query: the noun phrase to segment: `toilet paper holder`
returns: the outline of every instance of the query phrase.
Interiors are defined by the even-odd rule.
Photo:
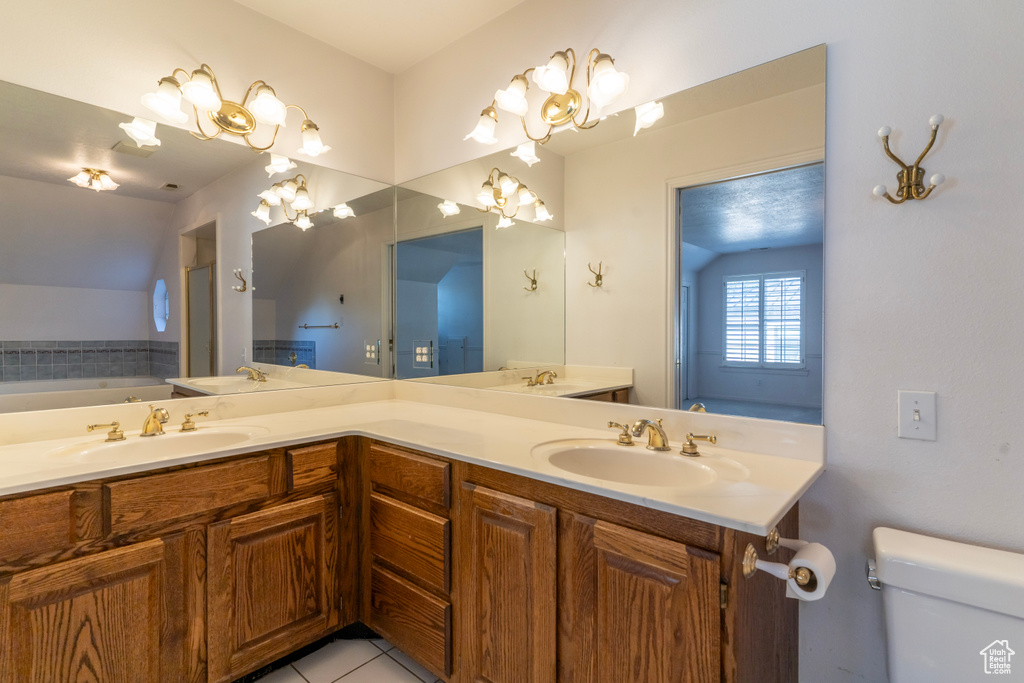
[[[763,563],[762,567],[758,567],[759,557],[757,551],[752,543],[748,543],[745,550],[742,564],[744,577],[750,579],[760,569],[764,569],[777,578],[786,579],[794,579],[799,586],[814,590],[817,580],[813,572],[805,567],[792,568],[776,563]],[[787,575],[783,576],[779,570],[787,570]],[[770,569],[764,565],[772,565]],[[777,570],[771,571],[777,566]]]

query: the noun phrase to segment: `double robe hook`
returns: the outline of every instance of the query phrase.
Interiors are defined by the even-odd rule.
[[[907,165],[891,151],[889,144],[890,127],[884,125],[877,133],[882,140],[885,153],[901,168],[897,176],[899,186],[896,193],[898,199],[891,196],[884,185],[877,185],[873,191],[874,195],[888,199],[891,203],[900,204],[910,199],[920,200],[926,198],[934,189],[945,181],[945,176],[941,174],[935,174],[930,177],[928,189],[924,188],[924,180],[925,170],[919,166],[932,147],[936,139],[938,129],[944,120],[944,116],[936,114],[928,121],[932,128],[929,143],[911,167]]]

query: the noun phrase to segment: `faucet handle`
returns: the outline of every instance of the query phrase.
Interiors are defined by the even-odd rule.
[[[705,441],[711,444],[717,444],[717,437],[714,435],[695,435],[692,433],[687,433],[685,442],[679,454],[692,457],[700,456],[700,454],[694,441]]]
[[[195,431],[197,427],[194,421],[191,419],[194,415],[199,416],[208,416],[210,411],[200,411],[196,413],[186,413],[184,422],[181,426],[180,431],[184,432]]]
[[[106,441],[111,442],[125,440],[124,432],[120,428],[120,423],[117,421],[113,421],[108,424],[96,424],[87,426],[87,431],[91,432],[97,429],[110,429]]]
[[[630,431],[630,427],[613,421],[608,421],[608,428],[616,428],[621,430],[621,434],[618,435],[618,445],[627,446],[632,446],[634,445]]]

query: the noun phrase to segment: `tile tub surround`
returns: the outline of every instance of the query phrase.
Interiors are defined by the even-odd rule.
[[[7,382],[32,381],[38,380],[151,376],[164,379],[178,375],[178,343],[143,340],[87,340],[83,341],[0,341],[0,381]]]
[[[211,411],[202,429],[236,429],[257,424],[266,431],[244,442],[212,451],[184,444],[174,455],[153,459],[144,449],[131,456],[84,461],[47,455],[53,449],[90,442],[82,433],[85,424],[119,419],[129,439],[135,439],[149,409],[138,404],[73,409],[0,416],[0,443],[11,444],[0,448],[0,495],[9,494],[348,435],[368,436],[412,448],[764,536],[824,471],[824,427],[759,420],[517,394],[406,382],[384,381],[232,396],[179,399],[161,403],[171,414],[171,432],[186,412]],[[739,479],[725,472],[706,488],[688,491],[665,487],[632,486],[568,474],[532,457],[532,447],[545,442],[564,439],[597,438],[614,442],[614,435],[603,426],[610,420],[662,417],[674,447],[687,431],[718,434],[719,446],[707,447],[707,455],[733,459],[746,473]]]
[[[316,342],[312,341],[284,340],[253,340],[253,358],[256,363],[269,363],[286,366],[292,366],[290,355],[293,351],[296,355],[295,365],[306,364],[312,369],[316,369]]]

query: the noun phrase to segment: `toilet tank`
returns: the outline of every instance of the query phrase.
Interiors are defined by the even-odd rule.
[[[963,683],[979,680],[1024,680],[1024,555],[948,541],[888,528],[876,528],[873,535],[876,558],[876,575],[882,587],[887,637],[887,658],[890,683]]]

